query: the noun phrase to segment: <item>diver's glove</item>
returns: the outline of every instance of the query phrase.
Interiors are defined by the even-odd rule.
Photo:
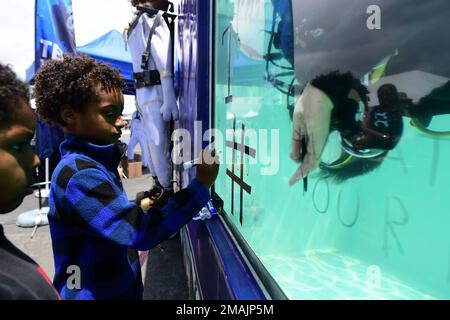
[[[290,157],[297,162],[301,162],[299,167],[289,181],[291,186],[297,183],[300,179],[304,178],[317,167],[320,161],[320,157],[328,137],[330,126],[331,112],[333,108],[333,103],[326,94],[309,83],[296,103],[293,115],[293,124],[291,152]]]
[[[137,205],[140,205],[141,201],[146,198],[148,197],[147,193],[146,191],[142,191],[142,192],[137,193],[135,197],[135,201]]]
[[[174,194],[173,188],[164,188],[156,179],[156,181],[150,190],[137,193],[135,199],[136,204],[146,211],[151,207],[157,207],[161,208],[165,206],[168,202],[169,198]]]
[[[167,122],[171,120],[171,116],[175,122],[179,117],[179,113],[175,95],[173,83],[173,79],[170,77],[162,77],[161,82],[163,93],[163,104],[160,109],[160,112],[163,118],[163,120]]]

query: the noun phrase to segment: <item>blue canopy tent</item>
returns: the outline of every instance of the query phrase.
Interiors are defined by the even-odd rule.
[[[127,85],[127,90],[125,93],[134,95],[135,91],[133,86],[134,82],[132,75],[133,71],[130,52],[125,49],[125,43],[122,34],[116,30],[112,30],[82,47],[77,47],[77,52],[88,55],[98,61],[106,63],[119,70]]]
[[[130,52],[125,49],[125,45],[122,34],[116,30],[111,30],[100,37],[85,45],[77,48],[77,53],[88,55],[98,61],[106,63],[119,70],[127,85],[127,89],[123,92],[126,94],[135,94],[135,90],[133,85],[134,81],[132,77],[132,72],[133,72]],[[34,78],[35,62],[27,69],[26,76],[26,81],[33,84]]]

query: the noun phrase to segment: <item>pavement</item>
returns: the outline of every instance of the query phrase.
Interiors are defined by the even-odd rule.
[[[147,299],[157,299],[161,300],[170,299],[187,299],[187,280],[184,269],[180,241],[179,236],[162,243],[161,247],[157,247],[150,251],[149,260],[145,274],[145,288],[144,297]],[[37,230],[33,238],[30,238],[34,228],[24,228],[16,226],[17,217],[22,213],[39,208],[39,199],[33,195],[28,195],[18,208],[11,213],[0,215],[0,224],[3,226],[6,237],[20,249],[30,256],[44,269],[48,276],[52,279],[54,275],[53,255],[51,241],[49,226],[40,226]],[[149,189],[153,182],[151,175],[145,174],[140,177],[132,179],[127,179],[123,180],[124,187],[130,200],[135,198],[136,193]]]

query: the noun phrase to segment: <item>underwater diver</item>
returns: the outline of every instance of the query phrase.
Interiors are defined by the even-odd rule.
[[[370,0],[330,2],[326,0],[310,0],[294,1],[272,0],[274,9],[273,26],[266,57],[273,67],[276,57],[281,55],[295,68],[295,77],[285,91],[293,126],[291,159],[302,163],[289,182],[292,186],[303,177],[306,190],[308,173],[319,167],[320,173],[340,182],[370,172],[381,165],[389,151],[399,143],[403,130],[403,117],[410,117],[412,125],[419,130],[434,137],[450,136],[449,132],[434,133],[428,127],[432,118],[437,115],[450,114],[450,86],[449,82],[450,68],[447,55],[450,44],[449,21],[450,8],[447,1],[442,0],[426,3],[416,0],[411,0],[411,6],[405,7],[404,2],[399,0],[380,0],[378,5],[382,13],[382,29],[372,30],[366,22],[372,17],[367,10],[372,4]],[[340,157],[331,163],[321,160],[323,149],[331,132],[337,132],[341,143]],[[281,87],[281,82],[274,77],[267,77],[275,87]],[[369,93],[376,93],[379,101],[370,103]],[[420,20],[428,22],[424,24],[413,23]],[[414,102],[407,97],[414,96]]]
[[[403,132],[403,116],[412,118],[411,124],[431,135],[440,136],[450,136],[449,132],[436,133],[426,129],[434,116],[450,114],[450,81],[435,89],[415,103],[404,93],[398,91],[395,85],[389,83],[381,85],[377,90],[379,105],[369,106],[369,89],[350,73],[333,72],[326,75],[318,76],[307,85],[295,106],[292,119],[293,125],[291,158],[301,164],[289,182],[291,186],[302,178],[305,179],[310,172],[319,166],[323,174],[332,176],[338,181],[343,181],[349,178],[370,172],[380,165],[390,150],[394,149],[399,142]],[[330,132],[339,131],[342,150],[341,158],[330,164],[326,164],[320,160],[322,152]],[[345,165],[345,170],[339,170]]]
[[[343,150],[354,157],[364,159],[366,164],[364,169],[366,173],[379,166],[389,150],[393,149],[399,141],[403,131],[402,110],[399,103],[399,95],[394,85],[388,84],[381,86],[378,90],[379,106],[368,107],[368,89],[356,78],[350,73],[342,74],[336,71],[325,75],[320,75],[307,84],[296,104],[293,114],[293,125],[291,158],[301,164],[288,183],[292,185],[308,175],[313,170],[319,166],[321,155],[330,132],[335,130],[339,132]]]

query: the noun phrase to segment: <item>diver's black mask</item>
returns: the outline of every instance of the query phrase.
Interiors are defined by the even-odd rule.
[[[345,136],[341,135],[342,148],[348,153],[356,157],[363,158],[375,158],[394,148],[400,140],[403,130],[403,122],[397,89],[393,84],[387,84],[380,87],[377,92],[380,104],[377,106],[365,108],[363,119],[359,123],[359,131],[349,136]]]

